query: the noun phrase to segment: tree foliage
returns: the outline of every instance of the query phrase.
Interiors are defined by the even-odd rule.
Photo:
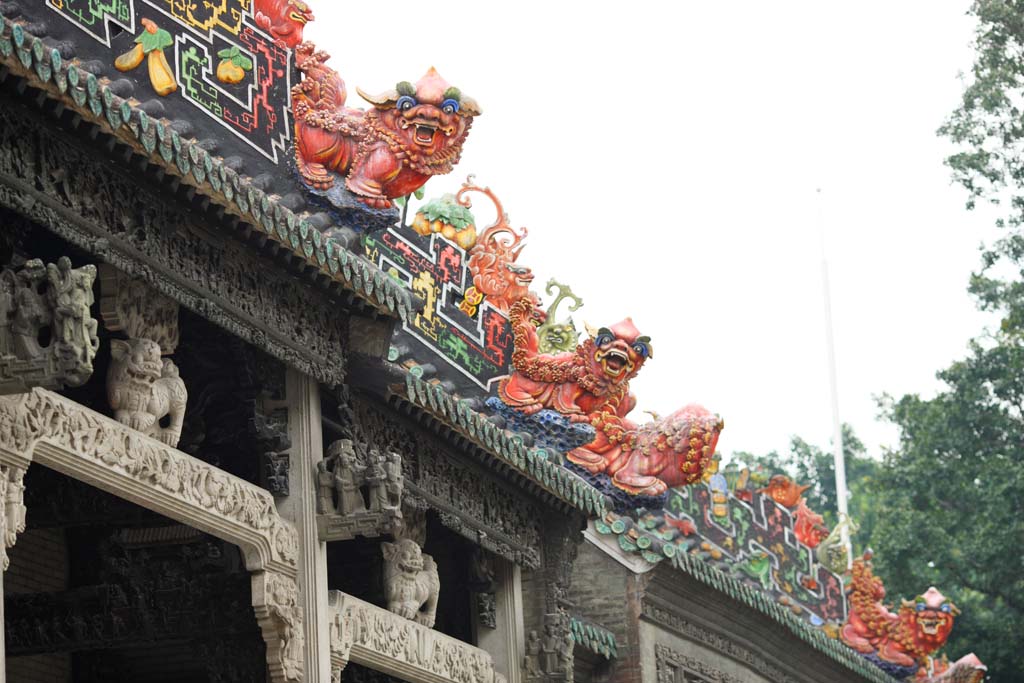
[[[899,447],[886,455],[873,488],[877,518],[870,540],[876,554],[876,573],[885,579],[890,598],[914,596],[934,584],[963,609],[946,650],[954,657],[973,650],[989,665],[991,681],[1024,681],[1024,435],[1024,125],[1024,0],[976,0],[969,11],[977,20],[974,63],[961,103],[939,131],[958,147],[947,160],[956,181],[967,190],[969,210],[982,201],[995,207],[1005,233],[984,252],[981,271],[972,276],[970,288],[982,309],[1000,314],[1000,326],[972,340],[966,357],[937,374],[946,386],[936,397],[926,400],[914,394],[883,402],[888,418],[900,428]]]

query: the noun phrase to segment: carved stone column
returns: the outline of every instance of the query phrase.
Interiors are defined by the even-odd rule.
[[[317,381],[289,367],[286,379],[286,398],[288,406],[289,435],[291,440],[289,496],[279,499],[278,506],[281,514],[294,522],[299,534],[298,588],[297,603],[305,614],[306,633],[303,653],[307,683],[327,683],[331,682],[330,633],[328,619],[326,544],[320,541],[317,526],[317,478],[318,464],[323,458],[320,398]]]
[[[575,518],[566,518],[559,523],[551,525],[546,531],[543,548],[543,569],[545,581],[545,603],[544,632],[542,639],[541,667],[546,681],[573,683],[573,641],[571,636],[570,611],[572,605],[568,598],[573,566],[583,537]]]
[[[520,568],[512,562],[496,557],[493,559],[494,569],[493,606],[493,625],[485,624],[481,606],[475,622],[476,630],[476,641],[479,647],[489,653],[494,659],[495,669],[506,677],[508,683],[523,683],[522,665],[525,657],[525,638],[524,634],[522,589]]]
[[[3,541],[0,545],[0,683],[6,683],[6,655],[3,629],[5,616],[3,608],[4,598],[3,575],[9,565],[7,550],[15,544],[17,537],[25,528],[24,486],[23,481],[26,466],[0,463],[0,529],[3,533]]]

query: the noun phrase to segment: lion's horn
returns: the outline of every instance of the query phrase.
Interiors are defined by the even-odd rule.
[[[378,107],[386,108],[394,106],[400,96],[395,88],[376,95],[369,95],[357,86],[356,91],[366,101]]]

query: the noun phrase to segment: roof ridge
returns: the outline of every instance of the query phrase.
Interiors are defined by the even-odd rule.
[[[345,245],[281,203],[278,196],[266,193],[257,186],[252,177],[233,171],[223,159],[205,150],[197,140],[182,138],[169,120],[152,118],[138,104],[138,100],[122,98],[113,91],[107,78],[100,78],[84,69],[77,60],[66,61],[56,47],[47,46],[43,40],[26,30],[23,24],[0,15],[0,63],[9,66],[16,75],[24,76],[53,99],[62,100],[89,121],[149,158],[151,162],[168,170],[208,199],[252,225],[254,229],[285,248],[331,281],[338,282],[365,302],[385,314],[405,321],[414,315],[413,299],[408,290],[367,259],[348,250]]]

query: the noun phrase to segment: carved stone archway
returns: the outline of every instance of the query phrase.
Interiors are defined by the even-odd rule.
[[[27,393],[0,398],[0,492],[4,538],[3,558],[24,527],[23,475],[31,463],[37,463],[240,547],[252,577],[252,604],[267,647],[268,667],[273,683],[296,683],[303,680],[302,643],[304,639],[303,613],[297,599],[298,536],[294,527],[278,515],[271,493],[52,392],[38,388]]]

